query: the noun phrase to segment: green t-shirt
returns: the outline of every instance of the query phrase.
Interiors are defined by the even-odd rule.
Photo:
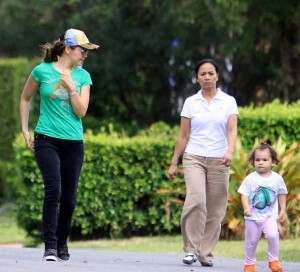
[[[62,74],[53,68],[53,63],[42,63],[34,68],[31,74],[35,80],[35,81],[39,83],[40,101],[40,115],[35,131],[42,134],[60,139],[75,140],[83,140],[83,132],[82,121],[77,117],[73,111],[68,90],[64,87],[60,78]],[[92,85],[91,77],[87,71],[80,67],[76,67],[71,73],[72,80],[74,81],[78,93],[80,94],[82,86],[88,85]]]

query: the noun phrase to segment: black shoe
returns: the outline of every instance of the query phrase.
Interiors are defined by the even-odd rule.
[[[207,261],[203,262],[200,262],[202,266],[209,267],[213,267],[213,263],[214,262],[210,261],[205,262]]]
[[[68,248],[67,244],[65,244],[61,246],[58,246],[57,254],[60,261],[68,261],[70,258],[70,254],[68,252]]]
[[[53,262],[57,261],[57,250],[55,249],[46,249],[43,256],[43,260],[46,261],[55,261]]]

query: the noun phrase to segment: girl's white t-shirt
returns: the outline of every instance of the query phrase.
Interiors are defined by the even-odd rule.
[[[238,190],[239,193],[248,197],[248,201],[252,216],[244,216],[245,220],[263,220],[268,217],[272,216],[276,218],[278,217],[278,194],[287,194],[288,192],[284,181],[281,175],[273,171],[272,172],[270,177],[264,177],[255,171],[248,175],[244,180],[240,186]]]

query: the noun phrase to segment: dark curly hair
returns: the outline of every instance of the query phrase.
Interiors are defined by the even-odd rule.
[[[268,149],[270,151],[271,157],[273,163],[277,164],[281,161],[278,158],[277,152],[275,150],[272,146],[272,143],[270,139],[267,139],[262,142],[250,152],[248,160],[251,165],[254,166],[255,158],[255,154],[257,150],[264,150]]]

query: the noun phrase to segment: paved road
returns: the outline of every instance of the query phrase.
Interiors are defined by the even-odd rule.
[[[92,272],[96,271],[99,272],[192,272],[196,271],[203,272],[236,272],[243,271],[243,260],[235,259],[228,259],[216,258],[214,261],[214,267],[210,268],[202,267],[198,262],[191,266],[188,266],[181,263],[182,255],[178,254],[135,253],[121,252],[111,252],[87,250],[83,250],[71,249],[71,258],[69,262],[43,262],[41,259],[43,253],[43,249],[31,248],[0,248],[0,272],[83,272],[81,271]],[[300,272],[300,263],[282,263],[285,272]],[[258,262],[257,267],[259,272],[270,272],[266,262]]]

